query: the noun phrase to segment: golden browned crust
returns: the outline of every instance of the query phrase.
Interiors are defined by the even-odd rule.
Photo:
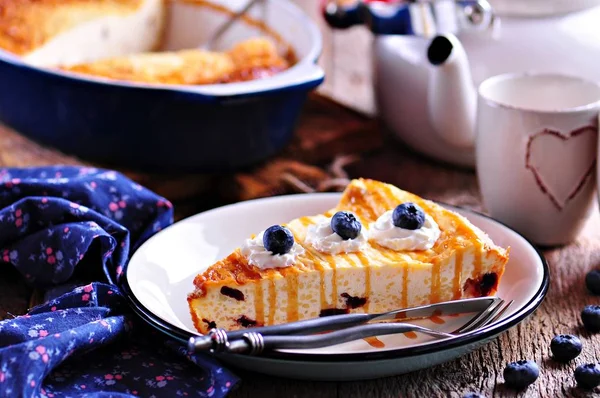
[[[423,263],[432,263],[441,261],[464,245],[464,239],[477,243],[485,253],[486,257],[495,257],[497,266],[494,271],[497,275],[497,281],[489,289],[490,293],[496,291],[504,270],[504,266],[508,260],[508,250],[495,246],[491,242],[483,240],[467,226],[467,221],[456,213],[451,212],[436,204],[387,184],[377,181],[365,179],[358,179],[351,182],[344,192],[338,206],[325,214],[330,216],[334,211],[347,210],[356,214],[364,225],[376,221],[378,217],[386,211],[392,209],[400,203],[411,201],[423,207],[426,212],[433,217],[440,227],[441,233],[440,237],[432,249],[424,251],[403,251],[401,255],[408,255],[416,261]],[[208,268],[205,272],[196,276],[193,283],[197,289],[188,296],[188,301],[203,296],[206,292],[207,287],[213,285],[243,285],[249,281],[270,278],[275,274],[287,272],[287,269],[272,269],[262,270],[249,264],[244,256],[236,249],[232,254]],[[403,261],[400,254],[371,242],[380,251],[385,253],[388,258],[396,256],[399,262]],[[294,267],[294,271],[303,272],[314,269],[312,264],[298,264]]]
[[[196,49],[171,52],[163,52],[139,54],[123,57],[118,57],[61,68],[67,71],[117,80],[155,84],[171,84],[194,85],[211,84],[250,80],[267,77],[286,69],[290,66],[286,60],[279,55],[273,42],[266,38],[252,38],[239,43],[227,52],[210,52]]]
[[[119,16],[134,13],[143,4],[143,0],[0,0],[0,48],[18,55],[24,55],[43,45],[55,36],[72,28],[77,25],[105,16],[112,15]]]

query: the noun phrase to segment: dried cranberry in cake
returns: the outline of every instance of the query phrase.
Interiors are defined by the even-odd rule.
[[[235,321],[244,328],[256,326],[257,325],[257,321],[249,318],[244,315],[243,315]]]
[[[228,287],[229,286],[224,286],[220,289],[220,293],[223,295],[233,298],[238,301],[244,301],[245,298],[243,293],[240,290]]]
[[[206,319],[203,318],[202,321],[207,324],[207,328],[210,330],[211,329],[213,329],[217,327],[216,323],[214,321],[210,321]]]
[[[337,315],[348,314],[350,310],[346,309],[342,309],[333,308],[329,309],[324,309],[320,311],[319,317],[323,317]]]
[[[490,295],[494,291],[496,290],[498,283],[498,275],[495,273],[487,273],[477,280],[469,279],[465,282],[463,290],[467,293],[474,297],[481,297]]]
[[[346,300],[346,304],[347,308],[349,308],[353,309],[361,307],[365,305],[367,301],[367,298],[363,297],[352,296],[347,293],[342,293],[341,296],[342,297]]]

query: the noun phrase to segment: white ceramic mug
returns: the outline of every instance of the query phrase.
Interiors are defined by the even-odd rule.
[[[477,173],[484,204],[490,215],[521,233],[535,243],[547,246],[561,245],[574,241],[594,207],[596,186],[596,167],[598,132],[598,117],[600,110],[600,84],[570,76],[549,74],[496,75],[484,81],[479,87],[478,96],[476,156]]]

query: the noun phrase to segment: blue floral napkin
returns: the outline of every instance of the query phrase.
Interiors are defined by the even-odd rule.
[[[85,396],[150,397],[223,397],[238,383],[238,379],[209,356],[189,356],[184,346],[156,332],[133,314],[119,288],[123,268],[131,253],[148,238],[173,222],[173,208],[169,202],[114,171],[66,166],[40,168],[0,169],[0,261],[16,268],[31,285],[46,289],[49,300],[22,316],[0,322],[0,396],[49,397]],[[70,283],[80,280],[94,281],[57,296]]]

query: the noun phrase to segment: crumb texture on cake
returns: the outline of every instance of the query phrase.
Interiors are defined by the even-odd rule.
[[[121,16],[131,14],[140,8],[145,0],[0,0],[0,47],[18,55],[23,55],[39,47],[51,38],[80,24],[109,15]]]
[[[194,278],[195,290],[187,296],[190,313],[197,331],[205,334],[212,324],[230,330],[244,327],[276,324],[340,313],[361,312],[373,313],[454,299],[495,294],[503,274],[508,257],[508,249],[498,247],[480,230],[463,217],[437,204],[385,183],[359,178],[350,182],[337,206],[324,214],[328,217],[341,210],[352,211],[366,228],[385,212],[394,208],[400,203],[415,202],[439,224],[441,236],[431,249],[422,251],[392,251],[371,241],[362,252],[333,255],[319,252],[304,242],[308,227],[317,222],[317,215],[302,217],[291,221],[286,225],[294,235],[296,242],[304,247],[305,252],[292,267],[262,270],[250,265],[238,249]]]
[[[117,80],[156,84],[178,84],[193,85],[225,83],[252,80],[267,77],[289,68],[288,60],[279,55],[276,46],[272,40],[262,37],[245,40],[237,44],[227,51],[221,52],[215,52],[193,49],[168,52],[161,52],[138,54],[101,60],[91,63],[78,64],[62,68],[67,71]]]

